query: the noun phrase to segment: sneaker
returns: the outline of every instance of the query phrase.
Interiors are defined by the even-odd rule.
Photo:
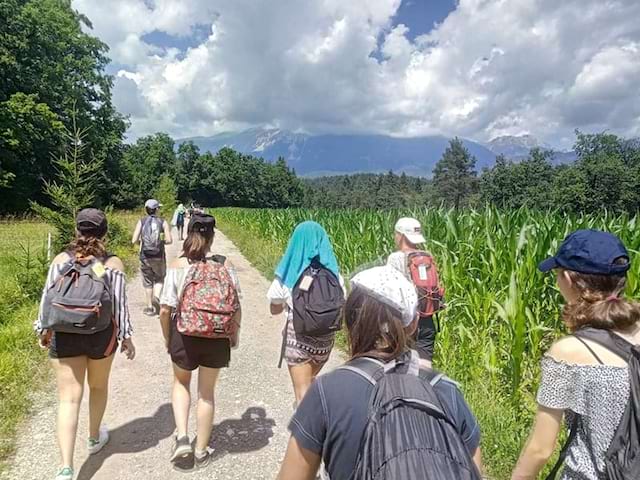
[[[207,467],[213,463],[213,456],[214,450],[208,447],[204,452],[194,452],[194,467],[196,470],[203,469]]]
[[[152,304],[155,314],[159,314],[160,310],[160,302],[158,298],[159,297],[153,297]]]
[[[88,448],[87,448],[89,455],[94,455],[101,451],[108,442],[109,440],[109,432],[105,427],[101,427],[99,433],[99,438],[97,439],[89,438],[88,443]]]
[[[170,461],[175,462],[179,460],[189,456],[193,454],[193,450],[188,436],[184,436],[178,439],[176,436],[175,440]]]
[[[74,475],[74,471],[73,468],[69,467],[65,467],[60,470],[55,478],[55,480],[73,480]]]
[[[154,316],[156,315],[156,311],[154,307],[146,307],[143,309],[143,313],[148,316]]]

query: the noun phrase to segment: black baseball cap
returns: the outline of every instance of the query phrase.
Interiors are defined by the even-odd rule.
[[[622,275],[628,271],[630,267],[628,251],[618,237],[610,233],[596,230],[578,230],[567,236],[560,246],[556,255],[548,258],[539,264],[538,269],[543,272],[548,272],[553,269],[560,268],[581,273],[600,275]],[[627,259],[625,263],[615,263],[621,258]]]
[[[86,234],[98,237],[102,237],[107,233],[108,225],[106,215],[101,210],[93,208],[86,208],[79,212],[76,217],[76,229],[82,234]]]
[[[188,226],[188,232],[192,232],[196,231],[202,233],[210,232],[214,231],[216,223],[215,218],[211,215],[203,213],[196,212],[192,216]]]

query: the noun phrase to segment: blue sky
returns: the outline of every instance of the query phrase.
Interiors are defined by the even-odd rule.
[[[115,76],[114,103],[131,120],[130,139],[163,130],[178,138],[263,126],[318,133],[374,133],[398,136],[457,135],[485,142],[498,136],[530,134],[556,147],[569,147],[575,139],[575,128],[588,132],[607,130],[628,137],[640,136],[640,4],[639,0],[561,0],[108,0],[72,0],[74,7],[89,17],[95,27],[92,32],[109,45],[112,63],[107,70]],[[429,34],[429,42],[416,41],[423,34]]]

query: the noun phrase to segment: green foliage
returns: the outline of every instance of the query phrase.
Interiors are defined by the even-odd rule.
[[[568,233],[579,228],[597,228],[617,233],[633,253],[640,249],[639,218],[623,214],[601,213],[594,215],[545,212],[524,208],[504,212],[492,207],[477,210],[467,209],[422,208],[397,210],[317,210],[217,209],[215,213],[221,229],[232,238],[253,263],[270,277],[295,225],[304,220],[316,220],[325,227],[331,238],[342,271],[345,276],[376,259],[383,258],[393,250],[393,225],[400,216],[414,216],[422,222],[429,248],[435,255],[447,294],[448,308],[440,316],[441,330],[437,342],[435,365],[462,384],[465,394],[480,422],[483,434],[483,451],[493,479],[507,478],[516,460],[531,424],[539,375],[539,360],[548,347],[564,330],[559,314],[560,298],[551,275],[543,275],[537,271],[537,263],[548,256]],[[636,298],[640,293],[640,262],[633,261],[626,294]]]
[[[75,237],[75,219],[79,210],[91,206],[95,198],[95,193],[98,176],[102,166],[101,161],[87,155],[88,149],[85,140],[87,131],[79,129],[74,122],[74,130],[66,133],[68,145],[63,155],[52,161],[57,170],[57,181],[45,181],[45,192],[54,208],[50,208],[32,201],[31,205],[36,214],[56,229],[55,248],[59,251]]]
[[[172,215],[177,205],[177,189],[173,180],[170,176],[165,174],[161,176],[157,187],[153,192],[152,197],[158,200],[162,206],[162,209],[166,214],[168,216]]]
[[[475,169],[476,159],[469,152],[460,139],[454,138],[450,143],[443,156],[436,165],[433,172],[434,198],[435,202],[441,202],[448,206],[452,206],[456,208],[472,203],[474,195],[477,189],[477,181]]]
[[[304,181],[305,189],[303,205],[309,208],[398,208],[425,205],[425,195],[431,183],[426,179],[408,176],[404,174],[397,175],[392,172],[385,174],[359,174],[308,179]]]
[[[112,77],[103,73],[108,61],[106,44],[84,32],[82,27],[91,28],[89,21],[72,8],[70,0],[0,0],[0,134],[0,195],[3,199],[0,208],[1,212],[17,212],[26,210],[30,200],[40,203],[47,202],[42,187],[42,180],[50,181],[56,173],[50,158],[60,155],[64,140],[64,127],[71,130],[73,121],[85,132],[94,157],[104,162],[102,181],[97,184],[99,201],[114,193],[116,186],[112,180],[121,176],[118,170],[121,145],[126,124],[121,115],[116,112],[111,102]]]

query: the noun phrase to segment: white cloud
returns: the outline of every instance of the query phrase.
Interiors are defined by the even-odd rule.
[[[531,133],[550,143],[566,143],[575,127],[587,130],[609,129],[625,135],[640,135],[640,32],[637,28],[640,2],[633,0],[460,0],[457,8],[434,31],[411,42],[405,26],[393,24],[401,0],[316,0],[308,3],[297,0],[194,0],[190,1],[156,0],[151,4],[142,0],[113,0],[109,2],[74,0],[74,6],[92,19],[96,33],[110,45],[114,61],[127,67],[116,80],[116,104],[132,116],[132,137],[163,129],[178,137],[215,132],[250,125],[268,124],[293,129],[339,132],[354,131],[412,135],[443,133],[486,139],[503,134]],[[212,25],[211,34],[196,46],[182,52],[145,43],[142,36],[156,30],[175,36],[189,36],[197,25]]]

